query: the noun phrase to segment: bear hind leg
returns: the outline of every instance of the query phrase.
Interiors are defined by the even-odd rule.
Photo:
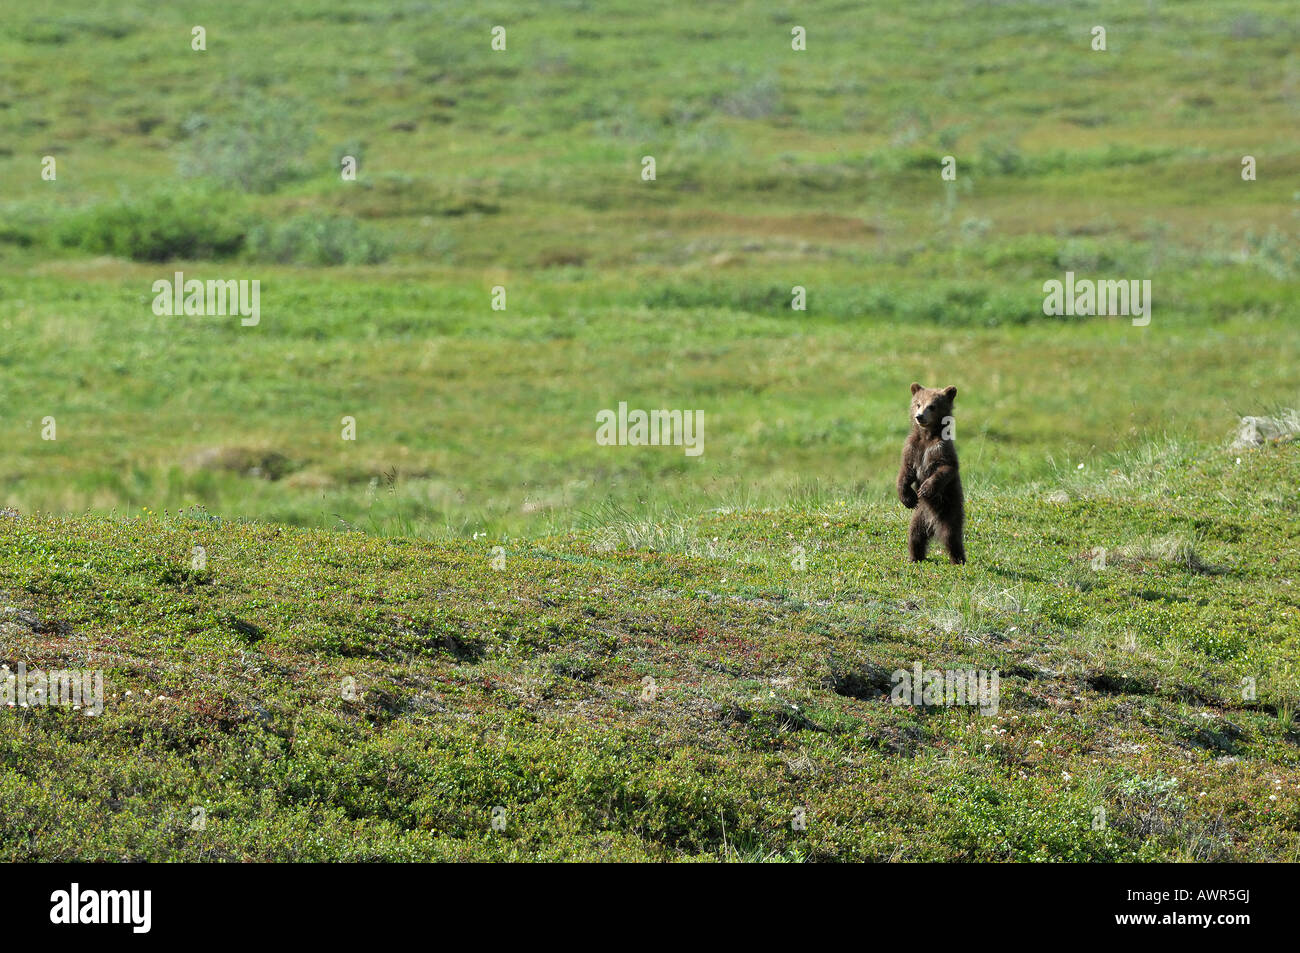
[[[925,559],[929,543],[930,535],[928,522],[923,515],[922,510],[918,508],[914,513],[910,524],[908,541],[910,560],[917,563]]]
[[[966,558],[961,525],[954,526],[941,524],[939,528],[939,536],[949,554],[952,564],[965,564]]]

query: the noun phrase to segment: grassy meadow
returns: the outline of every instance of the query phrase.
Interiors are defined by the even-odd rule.
[[[225,4],[0,4],[0,508],[0,662],[104,669],[107,699],[102,716],[33,707],[0,720],[0,858],[37,859],[1300,860],[1300,671],[1300,453],[1296,441],[1300,251],[1300,25],[1289,2],[770,4],[229,2]],[[906,564],[906,513],[892,490],[912,382],[954,385],[971,563]],[[1000,671],[1000,712],[889,705],[890,672],[915,664]],[[704,451],[596,444],[596,412],[619,406],[701,410]],[[1044,315],[1044,281],[1149,278],[1152,320]],[[260,317],[155,314],[154,281],[187,278],[260,281]],[[1261,446],[1229,446],[1245,415],[1290,421]]]

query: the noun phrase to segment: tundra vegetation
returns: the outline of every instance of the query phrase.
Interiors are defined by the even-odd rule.
[[[0,663],[52,670],[103,669],[103,713],[39,706],[0,713],[0,857],[10,859],[1300,860],[1300,599],[1297,283],[1299,24],[1286,0],[1167,3],[834,5],[475,4],[233,0],[202,13],[129,2],[7,6],[0,55],[0,507]],[[894,481],[910,380],[955,384],[969,563],[909,563]],[[704,449],[600,444],[596,414],[620,406],[702,413]],[[891,704],[892,672],[925,668],[999,673],[997,709]],[[1044,284],[1067,277],[1151,283],[1142,327],[1123,315],[1044,313]],[[204,282],[259,281],[259,317],[156,313],[154,285],[177,273]]]

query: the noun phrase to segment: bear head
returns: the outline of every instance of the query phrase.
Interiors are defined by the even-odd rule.
[[[941,389],[924,387],[914,381],[911,386],[912,398],[910,408],[910,416],[914,424],[927,431],[936,432],[942,430],[944,418],[952,416],[953,404],[958,390],[954,385]]]

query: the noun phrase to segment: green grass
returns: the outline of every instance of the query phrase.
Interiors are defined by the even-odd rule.
[[[6,472],[3,501],[25,512],[128,512],[203,504],[213,511],[299,525],[428,535],[535,534],[586,528],[591,513],[777,504],[802,491],[880,495],[904,427],[905,388],[912,379],[960,385],[959,423],[972,478],[1000,487],[1160,435],[1215,441],[1245,415],[1300,404],[1290,369],[1300,361],[1295,325],[1295,95],[1282,80],[1298,31],[1285,3],[1185,4],[1135,13],[1125,5],[967,7],[950,1],[851,16],[827,3],[787,11],[727,4],[678,11],[633,5],[409,5],[390,10],[303,0],[278,5],[220,4],[190,12],[87,2],[77,14],[13,10],[0,49],[0,213],[0,457]],[[596,447],[595,412],[619,402],[702,409],[707,429],[704,457]],[[1069,269],[1091,277],[1150,277],[1155,301],[1151,327],[1135,329],[1122,319],[1046,319],[1041,284]],[[153,316],[151,283],[178,270],[190,277],[260,279],[263,321]],[[1109,52],[1088,49],[1092,24],[1108,25]],[[809,29],[809,51],[789,50],[790,23]],[[490,51],[488,28],[508,25],[508,51]],[[360,158],[356,182],[340,179],[340,155]],[[1258,181],[1239,179],[1244,153],[1258,158]],[[940,157],[957,158],[958,181],[940,181]],[[272,472],[233,464],[272,456],[283,464]],[[208,29],[207,51],[189,49],[195,22]],[[656,182],[638,176],[644,154],[658,158]],[[58,159],[58,179],[40,179],[40,156]],[[794,285],[808,289],[808,311],[789,309]],[[357,418],[357,441],[340,440],[342,417]],[[45,416],[56,419],[58,441],[39,440]],[[507,288],[507,310],[489,307],[494,285]]]
[[[1296,448],[1288,438],[1241,452],[1226,449],[1240,418],[1298,409],[1296,19],[1287,2],[1081,3],[755,4],[278,2],[165,6],[87,1],[59,9],[0,3],[0,507],[0,588],[3,662],[104,667],[115,695],[99,719],[43,708],[0,719],[3,857],[19,858],[1296,859]],[[957,434],[970,515],[970,565],[907,567],[893,481],[911,381],[958,386]],[[1000,669],[1002,713],[896,708],[874,695],[884,673],[916,663]],[[1042,285],[1064,274],[1152,281],[1153,319],[1045,317]],[[705,452],[596,445],[596,412],[619,405],[701,410]],[[190,278],[260,280],[262,320],[154,315],[152,285],[178,271]],[[491,52],[489,28],[507,26],[508,51]],[[356,182],[339,177],[342,155],[360,159]],[[808,28],[808,51],[789,49],[794,24]],[[192,807],[208,810],[207,831],[187,830]],[[1088,48],[1096,24],[1107,26],[1108,52]],[[1242,155],[1257,158],[1258,181],[1241,180]],[[208,549],[208,568],[188,569],[194,544]],[[207,29],[207,51],[189,49],[194,25]],[[945,155],[957,158],[958,181],[940,180]]]
[[[0,718],[4,859],[281,859],[1300,860],[1300,741],[1289,718],[1300,694],[1298,446],[1287,442],[1238,453],[1214,447],[1166,443],[1144,456],[1103,458],[1090,473],[972,498],[968,566],[905,563],[905,513],[899,505],[845,500],[766,511],[712,513],[661,531],[652,547],[644,525],[611,537],[432,542],[224,521],[198,511],[172,517],[7,519],[0,540],[0,594],[32,615],[4,625],[8,655],[34,667],[103,667],[107,698],[102,716],[38,707]],[[999,711],[890,705],[888,672],[915,664],[1000,671]],[[207,567],[191,569],[192,546],[205,547]],[[194,807],[206,811],[206,830],[190,830]],[[506,810],[505,831],[491,828],[493,807]],[[1093,570],[1093,547],[1116,553]],[[794,808],[805,808],[806,829],[792,829]]]
[[[214,512],[317,527],[361,526],[378,532],[458,535],[553,532],[584,528],[607,505],[635,512],[774,504],[807,490],[885,498],[906,428],[907,383],[958,384],[958,433],[968,480],[977,486],[1015,485],[1159,434],[1214,441],[1231,432],[1239,416],[1300,405],[1291,369],[1300,364],[1300,341],[1286,312],[1293,283],[1228,275],[1191,289],[1210,300],[1158,307],[1147,329],[1111,318],[988,327],[877,317],[852,320],[815,313],[818,283],[810,279],[814,314],[730,310],[720,289],[710,305],[647,308],[634,302],[660,293],[654,286],[530,278],[510,285],[506,316],[490,311],[487,292],[447,278],[377,280],[362,272],[320,287],[313,278],[263,269],[261,326],[242,328],[238,318],[157,318],[150,309],[150,270],[133,265],[134,281],[97,274],[95,265],[76,265],[67,278],[38,275],[12,280],[0,302],[0,363],[11,410],[0,423],[8,475],[3,501],[25,512],[172,510],[200,501]],[[703,456],[688,458],[680,448],[600,447],[595,442],[596,412],[621,402],[637,407],[700,408],[705,420]],[[341,440],[344,416],[356,418],[356,441]],[[44,417],[55,417],[57,440],[40,439]],[[918,287],[915,298],[936,302],[939,292]],[[253,472],[259,461],[273,456],[282,463]],[[1155,287],[1177,286],[1171,273]]]

